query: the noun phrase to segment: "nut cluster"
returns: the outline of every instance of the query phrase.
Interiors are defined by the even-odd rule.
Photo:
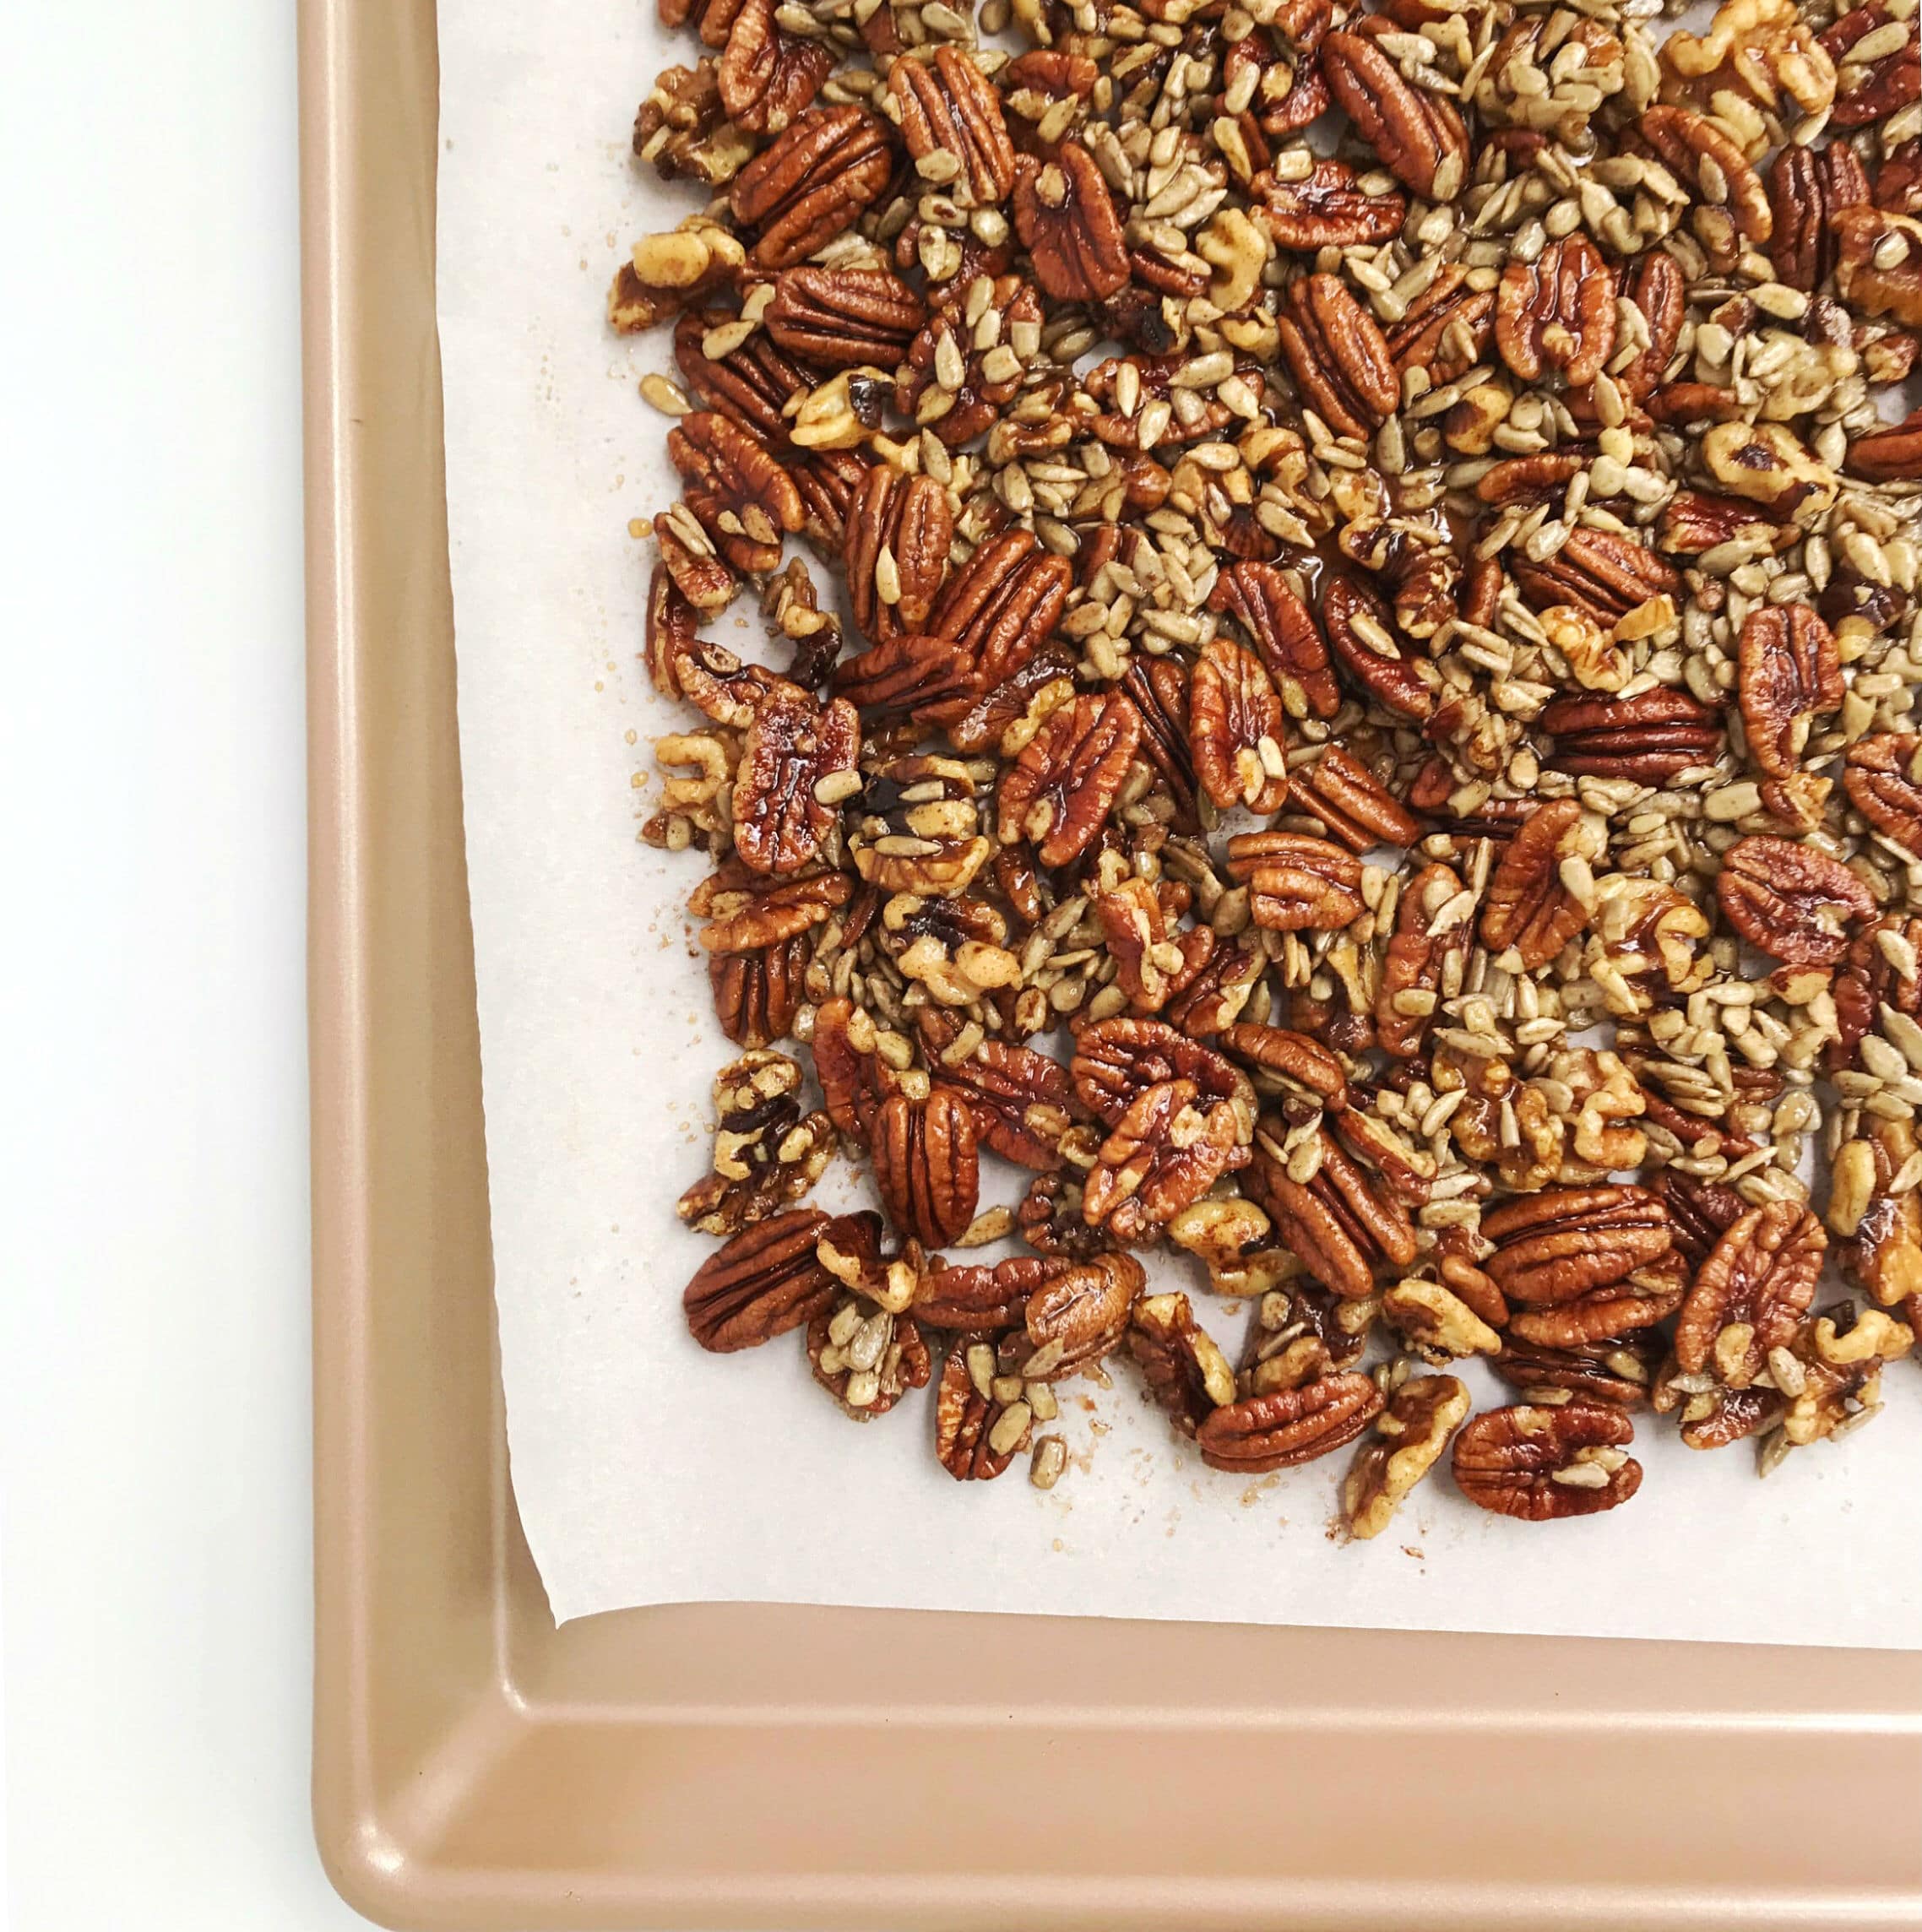
[[[957,1478],[1063,1473],[1056,1387],[1116,1354],[1211,1467],[1261,1473],[1360,1443],[1343,1499],[1352,1533],[1374,1536],[1442,1454],[1470,1501],[1528,1521],[1608,1510],[1637,1492],[1632,1411],[1670,1416],[1691,1447],[1757,1438],[1762,1464],[1865,1422],[1922,1317],[1922,411],[1891,423],[1922,328],[1922,77],[1915,0],[1725,0],[1705,33],[1662,35],[1647,0],[660,0],[701,50],[657,79],[636,120],[636,155],[710,198],[620,269],[608,311],[618,332],[671,326],[673,373],[643,377],[684,489],[655,518],[644,662],[699,721],[664,741],[649,841],[709,860],[692,897],[721,1028],[747,1055],[720,1076],[716,1160],[681,1212],[725,1240],[686,1293],[695,1338],[727,1350],[802,1328],[816,1376],[850,1415],[877,1416],[931,1381],[938,1457]],[[1194,1289],[1251,1314],[1231,1359],[1179,1290],[1149,1293],[1139,1250],[1192,1256]],[[802,1203],[837,1147],[869,1159],[884,1213],[831,1217]],[[757,600],[778,670],[704,634],[743,593]],[[1478,1415],[1452,1367],[1480,1358],[1518,1399]],[[1012,1237],[1028,1251],[999,1261],[944,1256]],[[1023,1190],[983,1208],[1011,1163]]]

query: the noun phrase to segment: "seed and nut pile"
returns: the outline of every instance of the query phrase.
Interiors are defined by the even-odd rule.
[[[710,198],[633,250],[609,300],[616,331],[671,328],[675,375],[644,377],[684,491],[656,519],[645,656],[654,684],[700,715],[658,746],[661,806],[642,835],[709,864],[692,897],[721,1028],[745,1053],[717,1079],[715,1159],[681,1213],[722,1241],[685,1294],[695,1339],[730,1351],[800,1329],[816,1379],[850,1416],[877,1417],[932,1381],[937,1457],[955,1478],[1061,1475],[1060,1385],[1121,1357],[1210,1466],[1263,1473],[1360,1444],[1341,1494],[1351,1532],[1374,1536],[1442,1454],[1472,1502],[1528,1521],[1612,1509],[1637,1490],[1637,1416],[1671,1419],[1691,1448],[1757,1440],[1762,1464],[1865,1422],[1922,1318],[1922,411],[1891,427],[1922,329],[1922,79],[1915,0],[1726,0],[1703,33],[1666,32],[1650,0],[659,0],[700,48],[654,83],[633,135],[640,160]],[[886,1212],[828,1215],[805,1199],[837,1154],[868,1159]],[[703,634],[744,593],[759,603],[778,671]],[[1477,1414],[1452,1366],[1480,1358],[1518,1399]],[[1139,1250],[1193,1256],[1193,1291],[1150,1293]],[[984,1155],[1029,1171],[1017,1206],[981,1208]],[[1233,1359],[1196,1316],[1203,1293],[1246,1330]]]

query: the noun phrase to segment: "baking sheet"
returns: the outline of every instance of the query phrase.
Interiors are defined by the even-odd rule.
[[[651,738],[689,720],[653,693],[638,657],[649,549],[627,533],[676,495],[661,419],[638,399],[637,377],[667,363],[668,334],[618,340],[601,318],[606,285],[633,240],[699,205],[635,166],[625,133],[656,70],[692,54],[632,0],[546,10],[522,0],[442,0],[438,280],[463,764],[503,1376],[519,1510],[557,1620],[647,1602],[743,1600],[1802,1643],[1922,1646],[1919,1392],[1908,1365],[1890,1371],[1888,1412],[1844,1444],[1801,1452],[1762,1484],[1746,1451],[1699,1456],[1645,1419],[1635,1448],[1647,1477],[1632,1506],[1601,1517],[1538,1527],[1490,1517],[1432,1482],[1376,1544],[1341,1546],[1327,1533],[1343,1457],[1251,1481],[1206,1470],[1117,1369],[1113,1389],[1067,1384],[1061,1425],[1076,1462],[1055,1492],[1033,1491],[1018,1468],[996,1484],[954,1484],[932,1457],[928,1397],[857,1429],[813,1385],[795,1336],[741,1357],[709,1357],[686,1336],[679,1291],[712,1245],[674,1220],[672,1197],[706,1169],[710,1077],[733,1051],[713,1024],[703,968],[681,909],[703,864],[639,844],[636,828],[655,805]],[[839,1163],[819,1197],[830,1208],[862,1202],[865,1180]],[[985,1159],[983,1204],[1015,1198],[1025,1176]],[[718,634],[759,656],[759,622],[737,605]],[[1485,1370],[1467,1370],[1478,1398],[1501,1399]],[[1224,1338],[1241,1323],[1196,1298]]]

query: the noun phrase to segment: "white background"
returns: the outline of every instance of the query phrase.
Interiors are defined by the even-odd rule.
[[[311,1844],[306,1806],[310,1615],[296,123],[293,0],[5,0],[0,14],[0,1421],[8,1884],[14,1932],[310,1932],[361,1924],[328,1891]]]
[[[293,0],[7,0],[0,17],[0,1624],[4,1719],[0,1914],[18,1932],[301,1932],[359,1924],[327,1891],[307,1832],[307,1769],[310,1620],[296,144]]]

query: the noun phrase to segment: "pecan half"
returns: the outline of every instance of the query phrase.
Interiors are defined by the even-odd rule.
[[[1375,1007],[1376,1035],[1382,1049],[1396,1059],[1418,1056],[1441,998],[1460,985],[1471,928],[1474,903],[1454,870],[1438,863],[1425,867],[1404,882],[1398,909],[1396,927],[1386,949]]]
[[[1288,772],[1283,752],[1284,708],[1257,654],[1224,637],[1208,639],[1194,669],[1189,689],[1188,737],[1196,776],[1218,809],[1241,806],[1264,816],[1279,811],[1289,794]]]
[[[844,554],[850,611],[861,632],[879,643],[902,632],[923,632],[947,573],[953,525],[947,491],[931,476],[906,475],[888,464],[877,464],[869,471],[863,492],[847,523]]]
[[[1687,106],[1663,103],[1644,110],[1637,123],[1638,133],[1680,182],[1693,189],[1706,206],[1724,210],[1740,239],[1760,246],[1768,242],[1773,230],[1767,193],[1738,143],[1719,119]]]
[[[1344,1300],[1362,1300],[1371,1295],[1377,1267],[1406,1269],[1419,1252],[1414,1226],[1403,1203],[1324,1132],[1318,1135],[1315,1171],[1306,1182],[1295,1180],[1264,1142],[1258,1147],[1246,1183],[1248,1191],[1271,1214],[1282,1244],[1295,1253],[1310,1275]]]
[[[1675,1360],[1686,1373],[1711,1372],[1727,1388],[1746,1388],[1763,1374],[1771,1351],[1791,1341],[1812,1298],[1827,1241],[1820,1223],[1800,1202],[1780,1198],[1746,1212],[1724,1233],[1701,1269],[1680,1311],[1675,1336]]]
[[[1659,556],[1630,538],[1606,529],[1580,527],[1572,531],[1557,551],[1544,562],[1530,559],[1524,551],[1510,552],[1509,561],[1515,583],[1532,607],[1539,611],[1569,604],[1583,611],[1605,630],[1610,630],[1633,610],[1663,594],[1678,597],[1684,589],[1680,574]]]
[[[902,630],[854,658],[844,659],[835,668],[832,681],[834,692],[865,713],[904,718],[919,729],[931,732],[958,722],[974,703],[979,682],[972,655],[960,641]]]
[[[835,51],[825,41],[790,34],[776,24],[776,0],[741,0],[718,66],[719,97],[731,122],[751,133],[778,133],[813,100],[835,64]]]
[[[1763,1387],[1728,1392],[1718,1387],[1689,1397],[1678,1435],[1686,1447],[1698,1450],[1724,1447],[1773,1426],[1780,1419],[1787,1403],[1778,1392]]]
[[[1905,1307],[1912,1321],[1922,1311],[1922,1199],[1914,1189],[1895,1193],[1892,1182],[1916,1152],[1914,1132],[1908,1121],[1878,1119],[1868,1120],[1858,1137],[1842,1146],[1832,1164],[1827,1222],[1839,1238],[1844,1273],[1879,1305]]]
[[[1117,969],[1114,982],[1128,997],[1131,1011],[1143,1014],[1159,1012],[1173,996],[1185,989],[1208,960],[1216,942],[1213,932],[1207,927],[1177,928],[1173,922],[1186,908],[1187,889],[1165,881],[1158,885],[1134,876],[1092,897],[1089,909],[1099,923]]]
[[[1337,434],[1366,439],[1399,404],[1400,383],[1380,327],[1337,276],[1317,273],[1290,285],[1287,310],[1276,319],[1282,350],[1303,398]]]
[[[1561,497],[1575,475],[1586,466],[1586,458],[1572,452],[1514,458],[1496,462],[1474,486],[1478,500],[1500,507],[1519,502],[1540,502]]]
[[[823,1001],[817,1009],[811,1042],[817,1075],[828,1114],[842,1133],[865,1142],[869,1138],[880,1105],[897,1090],[898,1078],[877,1055],[877,1036],[871,1018],[843,996]]]
[[[1497,953],[1513,948],[1523,969],[1533,970],[1550,962],[1583,929],[1588,917],[1583,904],[1561,881],[1562,863],[1580,850],[1584,813],[1579,800],[1567,798],[1549,801],[1528,819],[1508,844],[1490,882],[1480,931],[1483,942]]]
[[[850,899],[854,884],[844,874],[823,872],[775,881],[750,870],[737,859],[730,858],[689,896],[687,909],[710,921],[699,934],[699,944],[709,953],[750,953],[812,931]]]
[[[1083,1260],[1018,1257],[1000,1267],[1037,1271],[1025,1300],[1019,1341],[1002,1352],[1029,1381],[1056,1379],[1074,1374],[1119,1347],[1146,1279],[1143,1267],[1130,1256],[1105,1251]]]
[[[861,731],[854,708],[839,698],[823,708],[810,693],[777,680],[762,703],[746,735],[734,795],[735,847],[742,862],[755,871],[784,877],[801,871],[817,859],[823,838],[838,819],[834,779],[854,772]]]
[[[1264,1023],[1239,1023],[1223,1028],[1218,1039],[1220,1048],[1251,1069],[1257,1093],[1296,1094],[1337,1113],[1348,1105],[1347,1077],[1341,1061],[1330,1048],[1301,1033]]]
[[[1047,154],[1078,120],[1081,108],[1094,92],[1102,69],[1091,57],[1056,48],[1034,48],[1014,57],[1001,72],[1007,106],[1016,116],[1013,133],[1024,152]]]
[[[1110,1129],[1117,1126],[1136,1099],[1152,1086],[1177,1080],[1191,1083],[1205,1099],[1230,1100],[1241,1107],[1251,1127],[1256,1109],[1254,1090],[1245,1075],[1219,1052],[1159,1020],[1118,1018],[1097,1022],[1082,1030],[1070,1068],[1074,1088],[1084,1104]]]
[[[1424,723],[1433,714],[1436,703],[1435,676],[1427,660],[1409,656],[1392,633],[1387,605],[1368,587],[1344,575],[1329,578],[1323,594],[1322,610],[1328,647],[1335,660],[1365,695],[1399,717]]]
[[[999,1476],[1032,1440],[1033,1409],[1023,1396],[1004,1403],[996,1386],[999,1381],[992,1344],[981,1338],[963,1338],[947,1357],[937,1386],[936,1412],[937,1455],[944,1468],[958,1480],[991,1479]]]
[[[1624,1452],[1633,1438],[1633,1424],[1620,1408],[1575,1402],[1553,1408],[1516,1404],[1473,1417],[1455,1436],[1451,1465],[1458,1487],[1469,1500],[1493,1512],[1536,1522],[1600,1512],[1629,1501],[1641,1485],[1642,1467]]]
[[[1554,741],[1549,764],[1567,773],[1626,779],[1648,785],[1664,785],[1685,770],[1713,763],[1724,735],[1715,714],[1685,691],[1656,686],[1628,698],[1557,697],[1544,708],[1539,722]]]
[[[1922,948],[1922,921],[1910,916],[1886,915],[1860,929],[1832,983],[1838,1037],[1828,1047],[1828,1064],[1833,1068],[1857,1064],[1859,1044],[1876,1024],[1884,1004],[1913,1019],[1922,1014],[1922,965],[1919,965],[1919,948]]]
[[[1001,782],[998,808],[998,834],[1005,845],[1023,838],[1034,846],[1041,862],[1051,868],[1071,864],[1085,852],[1102,828],[1140,742],[1141,720],[1132,703],[1117,691],[1086,694],[1053,712]]]
[[[927,318],[926,304],[913,289],[886,269],[833,269],[803,265],[784,270],[776,279],[774,296],[763,318],[767,331],[783,349],[822,368],[834,369],[874,365],[890,369],[903,358]]]
[[[658,513],[652,524],[664,567],[676,589],[699,615],[711,617],[725,610],[741,586],[733,567],[716,554],[713,543],[684,504],[676,504],[671,510]]]
[[[1528,1345],[1565,1351],[1604,1343],[1645,1330],[1671,1316],[1681,1302],[1688,1284],[1688,1271],[1683,1257],[1674,1252],[1637,1272],[1623,1283],[1550,1306],[1518,1309],[1511,1316],[1508,1332],[1515,1341]]]
[[[1328,1124],[1343,1146],[1372,1172],[1394,1199],[1412,1208],[1426,1203],[1437,1169],[1433,1155],[1418,1148],[1362,1096],[1356,1096],[1356,1104],[1339,1111],[1332,1110]]]
[[[671,30],[692,22],[703,45],[717,50],[725,46],[743,0],[656,0],[661,25]]]
[[[1231,142],[1224,149],[1238,178],[1245,179],[1273,158],[1271,139],[1301,130],[1327,111],[1329,97],[1318,59],[1318,35],[1296,38],[1253,32],[1229,46],[1221,62],[1223,90],[1237,95],[1248,85],[1249,69],[1256,76],[1247,108],[1231,123],[1241,138],[1246,166],[1241,165]]]
[[[1105,1226],[1116,1239],[1128,1243],[1150,1237],[1181,1210],[1203,1196],[1221,1177],[1248,1164],[1251,1123],[1246,1109],[1232,1100],[1208,1098],[1189,1079],[1156,1083],[1138,1094],[1115,1125],[1083,1183],[1083,1216],[1090,1226]]]
[[[1913,858],[1922,858],[1922,733],[1880,733],[1859,741],[1847,753],[1843,784],[1851,802],[1876,831]]]
[[[1747,1210],[1747,1203],[1733,1189],[1686,1175],[1673,1167],[1662,1170],[1651,1179],[1651,1189],[1661,1197],[1668,1210],[1676,1250],[1685,1256],[1692,1269],[1698,1269],[1724,1232]]]
[[[1436,383],[1455,381],[1480,360],[1491,333],[1496,302],[1496,290],[1469,288],[1467,267],[1458,263],[1444,265],[1425,292],[1411,303],[1403,320],[1387,333],[1386,339],[1398,372],[1422,368]]]
[[[1279,567],[1263,562],[1243,561],[1222,569],[1208,597],[1208,609],[1230,616],[1244,628],[1291,714],[1331,719],[1340,707],[1340,691],[1330,668],[1327,650],[1311,613]]]
[[[1376,1421],[1374,1432],[1358,1452],[1343,1485],[1343,1513],[1349,1535],[1360,1539],[1372,1539],[1386,1528],[1402,1503],[1435,1465],[1471,1408],[1471,1400],[1463,1385],[1452,1376],[1413,1376],[1396,1392]]]
[[[703,1349],[722,1354],[754,1347],[813,1319],[832,1305],[839,1284],[816,1257],[816,1244],[837,1225],[824,1212],[796,1208],[751,1225],[726,1242],[698,1268],[684,1294],[684,1310],[692,1334]],[[850,1217],[852,1221],[877,1224],[876,1216]]]
[[[1398,234],[1408,214],[1405,197],[1397,193],[1370,194],[1358,187],[1355,171],[1343,162],[1331,159],[1317,160],[1305,178],[1284,182],[1264,172],[1253,178],[1249,189],[1257,215],[1279,248],[1311,254],[1325,247],[1347,247],[1385,242]]]
[[[1268,963],[1266,952],[1251,935],[1216,944],[1198,971],[1171,999],[1166,1009],[1170,1019],[1185,1034],[1198,1040],[1217,1034],[1236,1019],[1249,1003]]]
[[[1916,19],[1913,14],[1899,23],[1901,32],[1887,35],[1896,44],[1870,59],[1851,58],[1859,43],[1898,24],[1892,10],[1877,0],[1845,13],[1820,36],[1820,45],[1838,68],[1838,88],[1831,117],[1833,126],[1848,130],[1887,119],[1922,94],[1922,61],[1916,45]]]
[[[707,308],[683,314],[675,329],[675,363],[684,383],[709,410],[730,418],[771,451],[785,452],[790,444],[787,405],[812,388],[813,378],[785,353],[765,330],[757,330],[718,357],[709,356],[705,345],[714,332],[740,320],[730,310]],[[795,472],[789,475],[806,509],[806,495]]]
[[[1126,1331],[1131,1310],[1146,1279],[1143,1269],[1131,1256],[1110,1252],[1083,1260],[1048,1256],[1016,1256],[995,1264],[948,1268],[923,1275],[912,1307],[916,1318],[932,1327],[984,1335],[1019,1331],[1019,1340],[1001,1349],[1001,1359],[1032,1381],[1071,1375],[1116,1348]]]
[[[1365,764],[1339,745],[1331,744],[1313,763],[1294,773],[1291,782],[1295,809],[1319,821],[1328,835],[1359,855],[1381,845],[1410,846],[1421,836],[1422,826]]]
[[[1796,770],[1816,716],[1839,708],[1845,695],[1836,641],[1816,612],[1804,604],[1758,605],[1745,620],[1740,634],[1738,693],[1751,758],[1768,776],[1785,779]]]
[[[1016,231],[1034,260],[1035,276],[1047,293],[1063,301],[1099,301],[1116,294],[1130,280],[1130,264],[1121,221],[1112,196],[1094,157],[1077,139],[1064,139],[1046,163],[1023,156],[1018,160],[1013,198]]]
[[[1658,528],[1659,547],[1670,556],[1697,557],[1721,545],[1741,539],[1764,539],[1772,552],[1792,547],[1800,535],[1792,525],[1773,520],[1759,505],[1739,498],[1694,491],[1678,491],[1664,508]]]
[[[870,464],[866,457],[851,450],[824,448],[812,451],[790,471],[805,510],[804,535],[825,560],[838,561],[843,556],[847,523],[863,488]]]
[[[1616,324],[1615,277],[1592,242],[1580,230],[1548,245],[1533,263],[1511,262],[1504,271],[1498,292],[1494,336],[1505,363],[1520,377],[1533,382],[1548,367],[1561,370],[1570,388],[1585,387],[1603,370],[1614,347]]]
[[[916,161],[925,163],[937,155],[953,157],[954,169],[947,190],[984,206],[1003,202],[1014,186],[1016,159],[996,89],[968,52],[945,42],[926,61],[909,56],[895,61],[888,76],[891,109],[899,120],[908,150]],[[923,178],[938,181],[942,176],[923,166]]]
[[[1792,142],[1781,149],[1769,171],[1767,187],[1774,227],[1769,250],[1779,279],[1789,285],[1812,294],[1834,271],[1837,257],[1835,220],[1846,209],[1868,205],[1870,198],[1867,178],[1852,148],[1839,141],[1819,150]]]
[[[1227,860],[1230,876],[1250,888],[1250,909],[1256,925],[1275,931],[1336,931],[1358,919],[1365,907],[1361,890],[1362,868],[1359,859],[1337,844],[1304,834],[1266,832],[1236,835],[1228,841]]]
[[[1236,1473],[1256,1474],[1296,1465],[1329,1453],[1355,1440],[1382,1411],[1384,1399],[1371,1376],[1353,1370],[1326,1375],[1295,1387],[1251,1397],[1212,1410],[1197,1428],[1197,1440],[1204,1461],[1211,1467]]]
[[[1070,1264],[1032,1257],[1015,1257],[998,1263],[943,1267],[920,1273],[911,1305],[916,1319],[931,1327],[975,1335],[997,1335],[1023,1325],[1029,1296],[1051,1277],[1047,1271]]]
[[[894,388],[895,408],[954,448],[996,427],[1021,388],[1024,366],[1016,345],[1029,331],[1038,337],[1044,313],[1040,296],[1031,283],[1010,274],[961,283],[940,301],[910,344]]]
[[[1067,1067],[1047,1055],[1018,1045],[990,1038],[961,1061],[941,1060],[941,1076],[968,1101],[980,1141],[1004,1159],[1039,1171],[1053,1171],[1063,1164],[1059,1143],[1069,1128],[1083,1117]]]
[[[1197,802],[1198,783],[1188,741],[1186,720],[1188,681],[1180,660],[1170,657],[1132,658],[1121,686],[1143,719],[1140,755],[1156,769],[1173,802],[1172,828],[1192,835],[1201,828]]]
[[[1649,342],[1614,378],[1625,398],[1632,404],[1644,401],[1662,383],[1675,352],[1686,309],[1686,280],[1673,256],[1659,248],[1645,251],[1628,273],[1622,291],[1640,312],[1648,328]]]
[[[860,1421],[886,1414],[909,1391],[926,1387],[932,1375],[931,1357],[918,1327],[909,1316],[875,1308],[856,1296],[848,1296],[811,1320],[806,1336],[807,1354],[815,1378],[849,1416]]]
[[[883,1101],[874,1120],[870,1140],[877,1182],[890,1218],[896,1226],[933,1247],[954,1240],[973,1220],[978,1200],[979,1176],[976,1137],[972,1115],[962,1098],[943,1084],[935,1084],[924,1101],[898,1092]]]
[[[714,723],[737,730],[746,728],[773,680],[757,667],[746,666],[730,651],[698,635],[699,616],[663,561],[651,574],[645,628],[645,655],[654,687],[665,697],[687,698]]]
[[[668,437],[669,457],[684,480],[687,505],[724,556],[737,569],[752,574],[769,573],[779,568],[782,536],[801,529],[805,514],[797,491],[772,453],[749,431],[718,412],[699,410],[683,418]]]
[[[929,614],[928,630],[964,644],[976,663],[978,691],[987,694],[1016,676],[1051,635],[1064,610],[1072,583],[1072,569],[1065,559],[1044,551],[1032,532],[1018,527],[984,542],[953,574]],[[980,748],[957,736],[954,742],[964,750]]]
[[[794,266],[851,226],[886,188],[893,165],[887,129],[875,116],[860,106],[847,104],[806,110],[739,172],[730,190],[730,206],[736,220],[757,233],[749,257],[755,267],[771,271]]]
[[[1213,1338],[1196,1322],[1187,1295],[1176,1292],[1144,1297],[1135,1304],[1127,1332],[1128,1348],[1154,1398],[1181,1435],[1192,1438],[1213,1409],[1230,1405],[1235,1399],[1235,1373]]]
[[[1870,918],[1876,909],[1870,889],[1842,864],[1814,847],[1763,835],[1740,838],[1724,855],[1717,882],[1718,897],[1724,913],[1735,930],[1760,949],[1789,965],[1832,965],[1842,959],[1849,944],[1849,922]]]
[[[1490,1365],[1500,1377],[1539,1403],[1557,1393],[1583,1402],[1632,1408],[1647,1401],[1664,1349],[1658,1332],[1644,1331],[1566,1349],[1532,1346],[1507,1337]]]
[[[1886,152],[1876,176],[1874,198],[1876,205],[1894,212],[1909,214],[1922,214],[1922,136],[1902,143],[1891,151]]]
[[[1506,1297],[1529,1307],[1555,1306],[1620,1284],[1670,1253],[1673,1237],[1664,1202],[1645,1188],[1608,1184],[1595,1187],[1559,1190],[1518,1198],[1483,1218],[1482,1232],[1496,1247],[1482,1267]]]
[[[1427,199],[1447,203],[1460,190],[1467,178],[1469,143],[1458,111],[1443,96],[1410,86],[1393,59],[1375,41],[1360,32],[1330,32],[1322,46],[1322,68],[1331,94],[1384,166],[1412,191]]]
[[[1922,410],[1917,410],[1900,424],[1852,440],[1845,464],[1850,474],[1873,481],[1909,480],[1922,479]]]
[[[747,1048],[763,1047],[790,1035],[806,996],[806,975],[813,955],[813,940],[804,933],[747,952],[716,953],[709,959],[710,994],[719,1024],[726,1038]]]

